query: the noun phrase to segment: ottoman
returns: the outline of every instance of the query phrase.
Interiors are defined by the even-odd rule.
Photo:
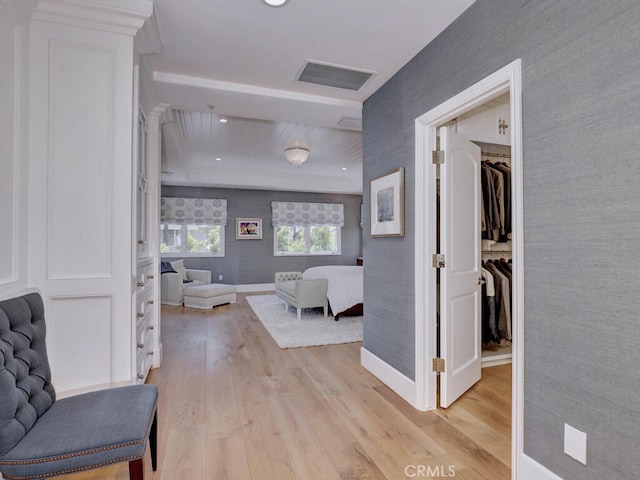
[[[236,303],[236,287],[232,285],[214,283],[189,287],[184,288],[184,306],[193,308],[208,309],[214,306],[230,303]]]

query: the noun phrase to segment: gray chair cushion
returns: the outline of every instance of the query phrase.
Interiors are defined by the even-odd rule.
[[[49,409],[56,399],[55,391],[51,383],[51,374],[48,362],[45,340],[46,331],[43,302],[39,294],[33,293],[0,302],[0,456],[14,447],[32,427],[38,418]]]
[[[6,478],[33,479],[73,472],[104,465],[141,458],[144,454],[153,416],[149,417],[148,412],[155,411],[157,400],[157,387],[153,385],[134,385],[87,393],[58,400],[38,420],[33,427],[15,447],[0,458],[0,467]]]

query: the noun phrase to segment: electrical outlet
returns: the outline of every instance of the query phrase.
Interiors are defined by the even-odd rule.
[[[224,275],[220,274],[218,279],[221,280],[223,280],[223,276]]]
[[[585,465],[586,465],[587,445],[587,434],[565,423],[564,426],[564,453],[565,453]]]

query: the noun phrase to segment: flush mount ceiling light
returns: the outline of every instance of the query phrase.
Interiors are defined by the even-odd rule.
[[[309,149],[304,147],[296,146],[295,147],[285,148],[285,156],[287,160],[298,168],[307,161],[310,153]]]
[[[290,0],[263,0],[263,2],[267,5],[271,7],[281,7],[286,5],[289,1]]]

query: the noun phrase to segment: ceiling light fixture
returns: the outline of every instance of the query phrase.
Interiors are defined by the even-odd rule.
[[[229,121],[225,118],[220,118],[219,121],[221,123],[226,123]]]
[[[289,1],[290,0],[263,0],[263,2],[267,5],[271,7],[281,7],[286,5]]]
[[[285,150],[285,156],[287,160],[298,168],[304,163],[308,160],[310,152],[308,148],[297,146],[293,147],[287,148]]]

